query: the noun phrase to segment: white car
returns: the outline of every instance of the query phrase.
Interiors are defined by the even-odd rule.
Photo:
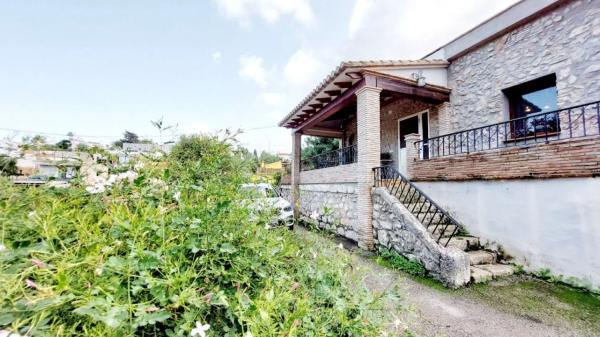
[[[252,201],[251,205],[259,212],[270,209],[274,209],[277,213],[275,217],[272,219],[271,226],[276,225],[283,225],[288,226],[291,230],[293,227],[293,209],[291,204],[286,200],[278,195],[270,184],[264,183],[257,184],[242,184],[242,190],[252,191],[256,192],[257,199]]]

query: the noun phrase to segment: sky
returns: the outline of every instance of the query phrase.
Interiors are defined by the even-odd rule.
[[[162,142],[181,134],[211,132],[228,128],[246,130],[238,139],[247,148],[275,152],[291,152],[290,130],[277,127],[278,122],[330,72],[343,60],[400,59],[418,59],[512,4],[517,0],[239,0],[24,0],[14,1],[0,0],[0,136],[14,138],[44,132],[50,140],[59,140],[62,134],[72,132],[87,140],[108,143],[118,139],[125,129],[159,142],[159,133],[150,122],[162,118],[165,124],[178,126],[160,137]]]

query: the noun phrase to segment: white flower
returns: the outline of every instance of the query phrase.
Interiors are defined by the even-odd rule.
[[[180,201],[181,197],[181,193],[180,191],[176,191],[173,195],[174,201],[175,199],[178,203]]]
[[[151,154],[151,156],[152,158],[157,160],[163,157],[163,153],[159,151],[157,151]]]
[[[32,211],[28,213],[28,218],[31,219],[34,217],[35,217],[36,213],[36,211]]]
[[[0,337],[7,337],[11,334],[10,331],[6,330],[0,330]]]
[[[6,250],[6,247],[2,244],[0,244],[0,252]]]
[[[134,165],[134,169],[138,171],[142,169],[143,167],[144,169],[144,163],[140,162],[139,162]]]
[[[318,212],[316,210],[312,212],[310,216],[310,218],[315,219],[313,220],[317,220],[319,216]]]
[[[338,246],[338,248],[343,250],[344,248],[343,244],[341,242]]]
[[[98,267],[94,269],[96,270],[94,271],[96,275],[101,276],[103,272],[103,268],[102,267]]]
[[[202,323],[197,321],[196,324],[196,328],[192,329],[191,334],[191,336],[195,336],[206,337],[206,330],[207,332],[210,328],[210,325],[208,324],[203,325]]]
[[[245,334],[245,337],[253,337],[252,333],[249,331]]]

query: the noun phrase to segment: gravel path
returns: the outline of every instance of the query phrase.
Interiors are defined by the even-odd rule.
[[[600,331],[585,332],[580,330],[569,321],[560,317],[548,317],[536,318],[521,310],[501,310],[473,296],[466,296],[449,291],[442,291],[417,282],[405,274],[378,264],[350,243],[325,237],[299,228],[297,233],[310,239],[327,241],[334,247],[342,243],[350,255],[353,262],[353,272],[361,275],[365,285],[373,292],[385,294],[399,294],[401,298],[393,300],[387,299],[386,305],[394,317],[400,320],[415,335],[421,337],[436,337],[440,336],[455,337],[502,337],[506,336],[517,337],[543,337],[600,336]],[[390,330],[391,335],[397,335],[398,328]],[[493,286],[488,291],[494,291]]]

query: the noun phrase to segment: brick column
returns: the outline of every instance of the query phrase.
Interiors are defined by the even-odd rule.
[[[415,142],[422,140],[419,134],[414,133],[405,136],[406,148],[407,172],[407,179],[411,179],[415,176],[414,167],[416,161],[420,159],[420,152],[418,146]]]
[[[444,135],[450,133],[451,127],[450,117],[451,108],[450,103],[444,102],[437,106],[438,114],[438,135]]]
[[[292,135],[292,156],[291,179],[291,201],[293,209],[294,217],[297,220],[300,214],[299,207],[300,207],[299,200],[299,186],[300,180],[301,140],[301,133],[293,132]]]
[[[373,167],[380,166],[380,95],[381,89],[369,86],[365,86],[356,92],[357,100],[357,150],[358,154],[357,161],[358,170],[357,175],[357,221],[358,243],[360,248],[371,250],[374,248],[372,219],[373,215],[371,189],[373,185]]]

